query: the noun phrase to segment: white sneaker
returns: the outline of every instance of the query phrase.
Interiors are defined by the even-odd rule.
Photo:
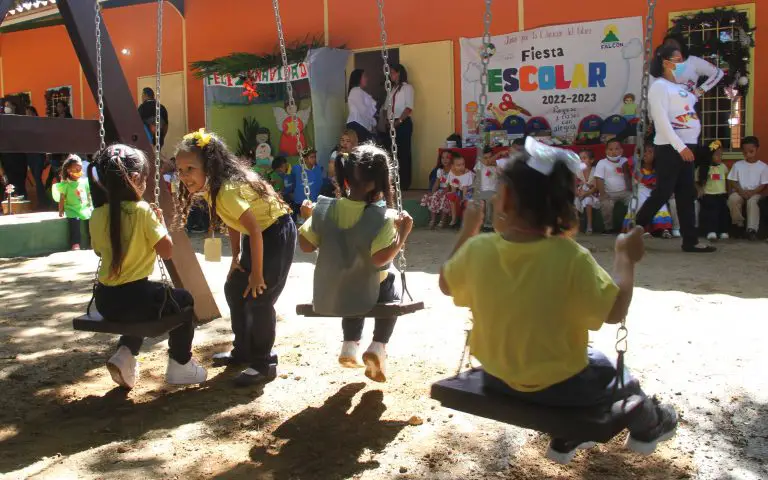
[[[338,360],[341,365],[346,368],[359,368],[363,366],[358,360],[358,356],[359,342],[351,341],[344,341],[342,347]]]
[[[716,233],[712,232],[709,232],[706,237],[708,241],[714,241],[718,238]]]
[[[203,383],[207,378],[207,373],[206,369],[198,364],[194,359],[190,359],[187,363],[183,365],[170,358],[169,357],[166,373],[166,383],[174,385],[189,385]]]
[[[681,238],[681,233],[679,229],[673,229],[672,232],[672,236],[675,238]]]
[[[129,389],[133,388],[139,375],[139,363],[128,348],[124,345],[119,347],[117,351],[107,362],[106,366],[114,382],[123,387]]]
[[[730,238],[728,233],[722,233],[719,238],[721,239],[719,240],[729,240],[729,238]]]
[[[362,357],[366,368],[365,373],[366,377],[376,382],[386,382],[386,347],[384,343],[374,341],[370,345]]]

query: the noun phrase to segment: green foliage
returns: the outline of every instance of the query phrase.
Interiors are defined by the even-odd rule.
[[[238,148],[235,154],[239,157],[245,157],[250,158],[257,145],[256,135],[260,126],[259,122],[253,117],[243,117],[243,125],[242,129],[238,131]]]

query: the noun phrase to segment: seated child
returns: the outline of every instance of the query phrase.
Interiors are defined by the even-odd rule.
[[[590,150],[583,150],[578,154],[581,160],[586,167],[576,175],[577,181],[577,193],[575,203],[579,213],[586,213],[587,224],[586,227],[586,233],[590,235],[593,231],[593,208],[600,208],[597,186],[595,178],[595,158],[594,153]]]
[[[441,269],[440,288],[457,306],[470,307],[474,325],[470,340],[471,353],[483,364],[486,389],[524,401],[556,407],[578,407],[611,404],[615,401],[613,383],[617,374],[615,365],[602,353],[588,346],[589,331],[598,331],[604,323],[617,324],[626,316],[632,299],[635,265],[645,255],[641,228],[616,240],[615,269],[613,278],[598,264],[589,251],[569,237],[578,222],[575,207],[575,175],[580,169],[580,162],[571,151],[538,155],[542,147],[528,148],[536,140],[528,139],[526,151],[515,156],[500,174],[499,189],[496,197],[495,233],[478,234],[483,214],[473,205],[468,207],[459,239],[452,255]],[[677,415],[671,406],[657,405],[637,387],[616,391],[621,398],[637,394],[644,400],[638,408],[642,410],[629,425],[628,448],[647,454],[652,452],[658,443],[673,437],[677,423]],[[556,438],[551,440],[548,457],[566,464],[582,442],[564,438]]]
[[[467,201],[470,197],[470,189],[473,185],[474,177],[473,173],[466,169],[465,159],[458,152],[452,152],[453,160],[451,170],[448,176],[448,191],[446,198],[449,203],[451,218],[450,227],[456,226],[460,212],[462,211]],[[441,222],[441,227],[446,226]]]
[[[305,198],[304,184],[302,178],[302,172],[303,168],[301,164],[294,165],[290,175],[291,179],[293,199],[292,207],[295,216],[299,215],[301,206],[306,199],[314,203],[318,197],[324,181],[324,173],[323,169],[317,162],[317,152],[314,150],[309,150],[304,158],[306,166],[306,173],[309,184],[309,198]]]
[[[61,170],[61,181],[52,186],[52,197],[59,205],[59,217],[67,217],[69,230],[69,243],[72,250],[81,250],[81,221],[86,222],[86,229],[93,210],[89,182],[83,175],[83,163],[78,155],[70,155],[65,161]]]
[[[475,163],[474,174],[479,176],[479,192],[476,192],[476,199],[483,200],[485,211],[485,217],[483,229],[488,231],[492,230],[492,204],[491,200],[496,192],[497,182],[497,168],[496,163],[501,154],[494,154],[493,150],[490,146],[486,146],[481,160]]]
[[[627,165],[627,159],[622,155],[623,151],[621,143],[613,138],[606,143],[606,158],[599,161],[595,170],[595,177],[600,199],[603,220],[607,233],[614,233],[613,217],[614,207],[617,201],[628,203],[632,196],[631,188],[628,184],[629,172]]]
[[[435,180],[431,186],[431,193],[425,194],[421,201],[421,205],[427,208],[430,213],[430,220],[429,227],[434,230],[439,214],[441,227],[445,225],[447,220],[447,216],[450,212],[450,205],[446,198],[448,190],[448,176],[451,170],[453,159],[453,153],[449,150],[443,150],[439,156],[437,165],[433,170],[435,173]]]
[[[638,201],[637,210],[639,210],[648,199],[655,188],[657,183],[657,177],[655,169],[655,146],[649,141],[645,146],[643,162],[639,172],[635,172],[634,159],[628,159],[628,167],[638,183]],[[665,203],[654,216],[650,225],[647,226],[646,233],[663,238],[673,238],[671,231],[673,227],[673,221],[670,209]],[[631,216],[631,212],[628,211],[625,217],[623,231],[626,232],[630,230],[630,226],[634,220]]]
[[[93,249],[100,258],[98,281],[94,294],[96,309],[104,316],[119,322],[150,321],[194,305],[194,299],[188,291],[174,288],[167,292],[164,283],[147,280],[154,270],[156,257],[172,258],[173,243],[165,225],[161,211],[142,200],[150,167],[144,153],[130,146],[115,144],[100,152],[89,168],[88,175],[95,206],[90,223],[90,233]],[[169,332],[169,356],[165,378],[167,383],[176,385],[197,384],[206,381],[207,371],[192,358],[192,344],[195,326],[191,319]],[[138,355],[143,341],[142,337],[124,336],[119,339],[117,352],[106,363],[113,380],[121,387],[132,389],[139,375]]]
[[[734,164],[728,176],[732,193],[727,201],[733,224],[740,228],[745,227],[745,220],[742,210],[746,202],[746,217],[747,238],[752,241],[756,240],[760,219],[760,208],[758,203],[763,196],[768,195],[768,165],[758,159],[759,140],[754,136],[742,139],[742,150],[745,159]]]
[[[709,149],[711,156],[711,160],[707,169],[706,182],[699,192],[699,202],[700,206],[699,219],[699,224],[702,231],[707,233],[707,239],[713,241],[718,239],[725,240],[729,239],[729,232],[731,221],[728,205],[728,197],[726,180],[729,172],[728,167],[722,163],[722,145],[718,140],[710,144]],[[701,169],[706,167],[698,167],[695,178],[700,178]]]
[[[392,189],[390,171],[390,159],[385,151],[370,143],[356,148],[337,162],[337,180],[339,185],[348,185],[339,198],[320,197],[315,207],[304,204],[312,213],[300,230],[299,245],[304,252],[312,252],[319,249],[314,278],[313,304],[315,312],[342,317],[343,343],[339,361],[343,367],[359,367],[358,350],[364,324],[364,316],[377,303],[395,302],[401,298],[402,290],[399,273],[390,266],[393,260],[403,247],[412,229],[413,220],[404,210],[400,215],[394,210],[376,205],[382,196],[388,205],[392,205]],[[390,340],[397,318],[376,318],[372,342],[363,355],[366,376],[376,382],[386,382],[386,345]]]

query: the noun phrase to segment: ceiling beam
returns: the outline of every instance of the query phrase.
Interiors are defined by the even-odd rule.
[[[0,151],[11,153],[89,153],[96,151],[99,147],[99,121],[91,120],[39,117],[16,115],[0,115]]]
[[[0,0],[0,25],[1,25],[11,7],[13,6],[14,2],[14,0]]]

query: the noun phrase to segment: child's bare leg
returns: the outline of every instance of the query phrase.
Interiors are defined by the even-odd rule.
[[[588,204],[585,208],[586,215],[587,219],[587,225],[586,227],[587,233],[591,233],[593,229],[592,224],[593,226],[593,213],[592,206]]]
[[[457,218],[457,202],[453,201],[452,200],[450,207],[451,221],[450,225],[452,226],[456,224]]]

